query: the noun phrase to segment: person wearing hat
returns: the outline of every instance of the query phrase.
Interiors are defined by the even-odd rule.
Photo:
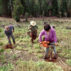
[[[37,37],[37,30],[38,28],[35,21],[31,21],[30,24],[29,28],[28,28],[29,30],[29,34],[31,38],[31,42],[34,43],[34,41]]]
[[[47,25],[44,25],[44,29],[40,32],[39,37],[39,42],[41,45],[42,41],[45,41],[46,41],[50,43],[50,45],[53,44],[52,46],[54,51],[54,57],[52,58],[56,59],[57,58],[57,54],[56,50],[55,45],[57,45],[57,41],[55,29],[51,26],[49,24],[45,24]],[[48,55],[49,47],[47,48],[46,46],[46,53],[44,59],[49,59]],[[42,37],[44,36],[44,40],[43,39]]]
[[[5,31],[4,31],[6,36],[7,36],[9,44],[11,44],[11,42],[10,38],[12,38],[14,45],[15,43],[15,39],[13,35],[14,30],[14,26],[12,25],[8,25],[10,26],[5,26]]]

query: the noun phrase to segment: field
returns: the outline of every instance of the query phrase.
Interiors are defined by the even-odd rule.
[[[0,19],[0,71],[71,71],[71,19],[63,18],[65,19],[53,18],[45,18],[45,22],[46,21],[51,25],[53,26],[54,24],[58,40],[58,46],[56,46],[56,49],[58,54],[58,58],[57,62],[47,62],[43,60],[44,54],[45,54],[45,50],[39,46],[38,39],[38,38],[35,41],[34,45],[32,46],[31,42],[30,41],[30,37],[27,35],[29,22],[22,22],[18,23],[11,19],[1,18]],[[15,29],[14,35],[16,40],[16,44],[14,49],[9,49],[5,50],[3,49],[8,42],[6,37],[4,33],[4,27],[5,25],[9,25],[9,23],[12,23],[14,25]],[[38,37],[39,35],[40,32],[43,28],[43,21],[44,23],[43,19],[39,18],[40,19],[36,18],[38,19],[33,19],[37,22],[38,28]],[[29,21],[31,20],[30,18]]]

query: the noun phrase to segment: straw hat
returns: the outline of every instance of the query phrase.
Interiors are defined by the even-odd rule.
[[[30,21],[30,25],[35,26],[36,24],[36,22],[34,21]]]

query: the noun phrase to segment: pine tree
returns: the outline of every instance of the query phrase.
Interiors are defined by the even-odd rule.
[[[0,0],[0,17],[3,13],[3,7],[2,0]]]
[[[67,12],[67,0],[62,0],[61,8],[62,16],[64,16],[64,13]]]
[[[8,4],[9,0],[2,0],[3,8],[3,13],[5,16],[9,16],[8,11]]]
[[[10,17],[12,17],[13,5],[13,1],[15,0],[9,0],[8,5],[8,12]]]
[[[68,16],[71,17],[71,0],[68,0],[67,3],[67,8]]]
[[[53,16],[57,16],[58,14],[58,1],[57,0],[53,0],[52,3],[52,10]]]
[[[13,17],[18,23],[20,20],[20,15],[24,14],[23,13],[23,9],[24,9],[22,5],[20,0],[14,0],[13,7]]]

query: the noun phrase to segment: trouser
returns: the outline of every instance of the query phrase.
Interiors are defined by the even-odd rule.
[[[15,39],[12,33],[10,36],[7,36],[9,44],[11,44],[11,38],[12,38],[14,45],[15,43]]]
[[[31,40],[32,44],[37,37],[37,33],[33,32],[31,32]]]
[[[57,52],[56,53],[56,49],[54,43],[55,42],[49,44],[52,46],[54,52],[54,56],[55,56]],[[46,48],[46,55],[44,56],[48,57],[49,48],[50,47]],[[51,45],[52,44],[54,45]]]

